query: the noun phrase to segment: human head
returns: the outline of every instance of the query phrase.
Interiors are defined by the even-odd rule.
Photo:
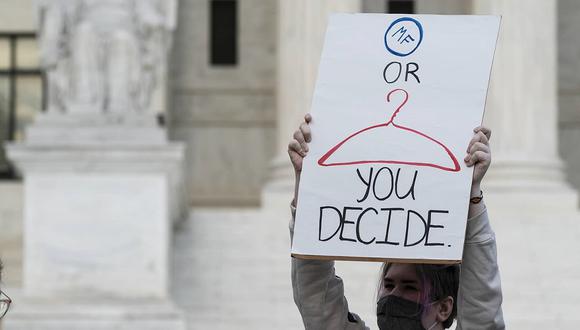
[[[0,319],[4,317],[4,316],[8,310],[8,306],[11,304],[8,301],[11,300],[8,297],[4,298],[4,293],[3,295],[2,290],[0,290]],[[4,267],[2,264],[2,260],[0,260],[0,284],[2,281],[2,270]],[[4,299],[9,299],[7,300]]]
[[[453,265],[416,264],[384,263],[381,272],[378,290],[378,299],[391,295],[422,305],[421,322],[424,328],[427,328],[436,322],[441,324],[443,328],[449,328],[452,324],[457,314],[457,293],[459,285],[459,265]]]
[[[1,320],[6,313],[7,312],[11,302],[10,298],[7,296],[0,290],[0,318]],[[0,262],[0,283],[2,279],[2,275],[3,265],[1,259]]]

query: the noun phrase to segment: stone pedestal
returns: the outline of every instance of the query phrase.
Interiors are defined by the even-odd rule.
[[[137,157],[150,157],[154,161],[148,162],[144,159],[133,159],[135,168],[144,168],[155,163],[173,167],[167,172],[169,183],[169,207],[170,217],[175,224],[186,217],[189,205],[188,200],[187,186],[185,183],[184,162],[176,158],[173,163],[164,163],[162,159],[155,160],[155,155],[152,153],[147,156],[146,150],[162,153],[180,149],[174,157],[182,157],[184,152],[178,143],[168,143],[166,128],[160,127],[155,116],[151,115],[126,114],[122,115],[108,114],[81,114],[77,115],[57,114],[39,114],[35,119],[35,123],[26,130],[26,145],[38,150],[57,152],[78,150],[94,151],[98,159],[101,152],[105,153],[109,151],[117,155],[124,152],[132,153]],[[73,153],[68,155],[79,161]]]
[[[172,232],[172,219],[179,219],[182,212],[183,160],[184,145],[167,141],[164,130],[156,126],[153,118],[144,117],[52,115],[39,118],[28,131],[25,143],[9,145],[7,149],[10,159],[16,164],[24,179],[24,234],[23,297],[15,307],[6,329],[182,329],[183,322],[179,312],[173,308],[168,295],[170,251]]]
[[[163,329],[180,330],[186,330],[182,315],[171,302],[154,300],[144,301],[122,301],[110,299],[92,300],[84,300],[72,302],[55,304],[54,300],[32,299],[16,295],[18,305],[11,309],[10,314],[4,321],[4,330],[132,330],[136,329],[143,330],[159,330]]]
[[[491,142],[493,156],[492,167],[485,180],[485,188],[487,192],[487,203],[491,206],[518,212],[523,210],[545,212],[577,212],[577,194],[565,181],[563,164],[558,154],[556,79],[556,54],[557,48],[556,25],[556,0],[537,0],[529,1],[524,5],[518,0],[473,0],[473,13],[502,15],[501,29],[495,56],[486,108],[485,122],[493,131]]]
[[[293,193],[294,174],[287,153],[287,145],[294,131],[302,120],[304,115],[310,110],[326,28],[328,16],[334,12],[361,12],[361,0],[321,0],[317,1],[303,0],[279,0],[278,58],[277,113],[278,134],[277,139],[277,155],[271,163],[270,174],[262,195],[262,202],[264,206],[288,204]]]

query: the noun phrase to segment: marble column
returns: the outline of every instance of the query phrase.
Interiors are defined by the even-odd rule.
[[[287,155],[287,144],[293,132],[302,120],[304,114],[309,112],[313,93],[329,14],[335,12],[361,12],[361,0],[322,0],[318,1],[304,0],[279,0],[278,58],[277,111],[277,123],[278,127],[277,142],[277,155],[271,163],[268,181],[263,192],[263,204],[268,205],[279,202],[289,203],[293,190],[293,171]]]
[[[523,2],[514,0],[473,0],[473,12],[477,14],[489,14],[502,15],[501,29],[494,61],[484,121],[493,131],[491,144],[494,158],[492,168],[486,179],[486,190],[490,193],[487,200],[495,206],[514,210],[573,211],[577,209],[577,195],[565,180],[563,163],[558,154],[556,78],[557,71],[556,0],[535,0]]]
[[[580,251],[577,238],[580,232],[580,220],[577,210],[577,193],[569,187],[564,177],[565,170],[558,154],[556,79],[557,27],[556,0],[473,0],[473,13],[502,15],[502,19],[484,122],[493,129],[492,140],[493,164],[483,189],[497,239],[497,249],[504,301],[503,306],[505,320],[510,329],[526,329],[539,328],[562,329],[574,328],[577,323],[576,311],[580,310],[576,293],[580,287],[579,275],[580,269],[576,263],[564,260],[573,251]],[[556,277],[558,283],[566,283],[566,289],[543,294],[541,288],[551,288]]]

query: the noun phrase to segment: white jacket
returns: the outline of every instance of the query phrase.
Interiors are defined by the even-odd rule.
[[[463,262],[461,266],[458,300],[457,330],[488,330],[505,329],[501,306],[502,300],[501,283],[498,269],[495,236],[488,219],[487,210],[468,220],[467,225],[463,256]],[[303,319],[304,325],[307,330],[339,329],[350,330],[369,329],[357,315],[349,312],[347,300],[344,295],[343,281],[335,275],[334,261],[310,260],[292,258],[292,279],[294,299]],[[291,237],[293,234],[295,209],[292,208],[292,220],[290,224]]]

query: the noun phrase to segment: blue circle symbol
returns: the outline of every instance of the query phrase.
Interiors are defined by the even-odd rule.
[[[385,48],[391,53],[397,56],[403,57],[411,54],[418,48],[422,41],[423,37],[423,29],[420,22],[410,17],[401,17],[392,22],[386,31],[384,37]]]

